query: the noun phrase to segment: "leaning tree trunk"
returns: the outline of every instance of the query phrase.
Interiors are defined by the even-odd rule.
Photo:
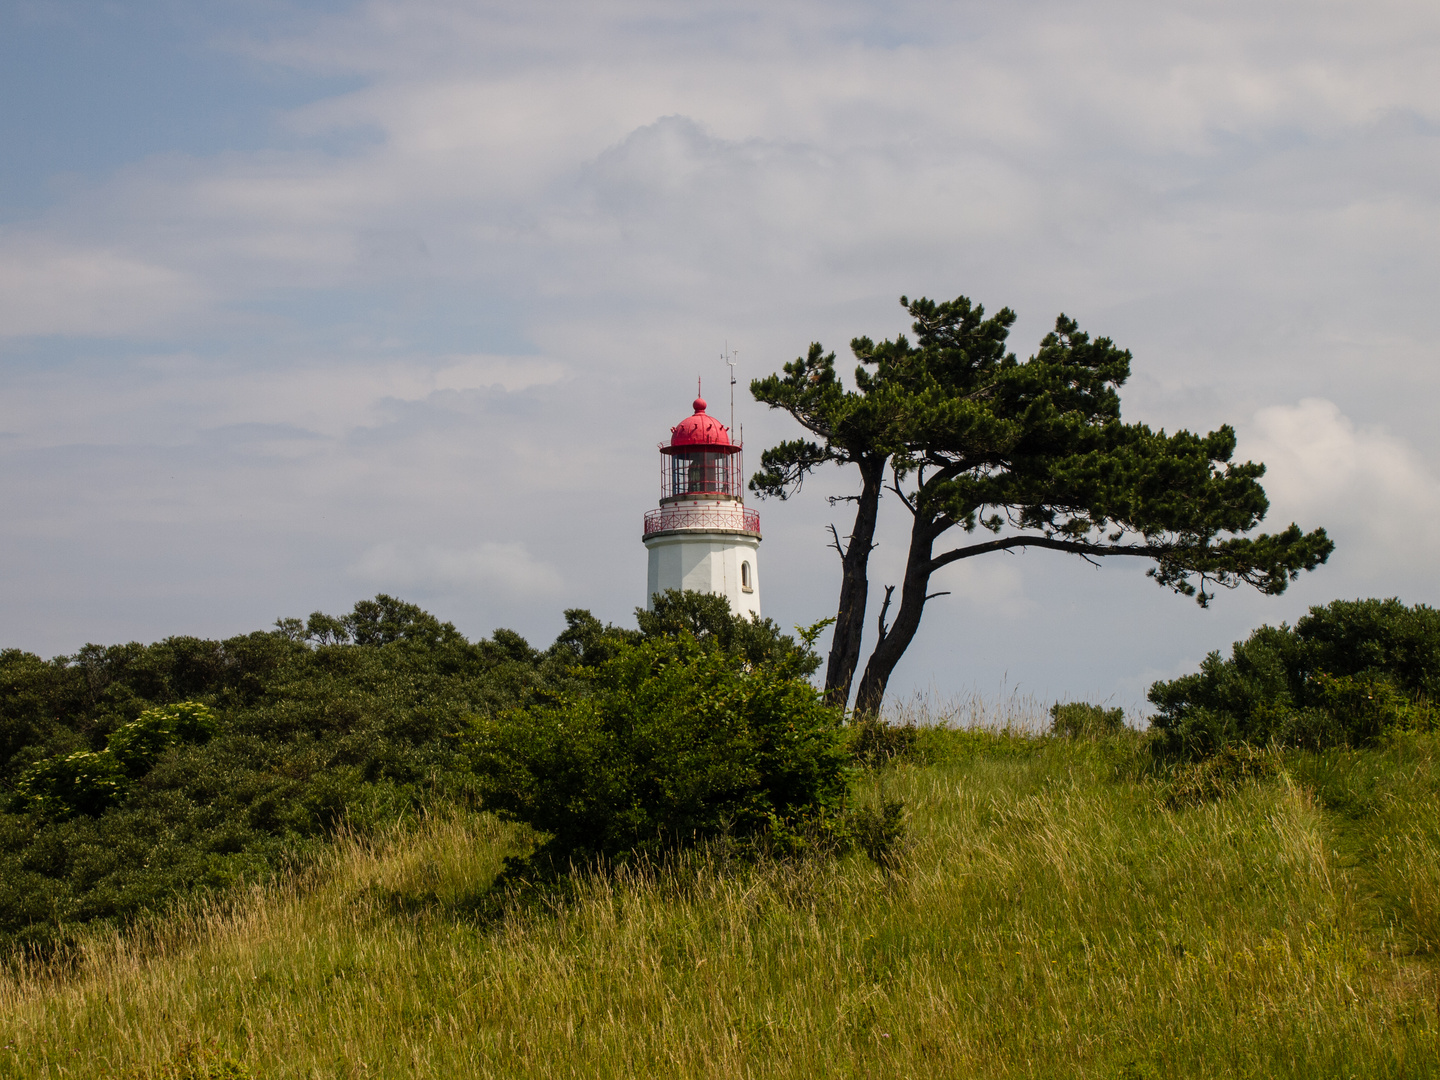
[[[854,674],[858,665],[868,593],[868,558],[873,549],[879,501],[884,473],[885,455],[862,457],[857,463],[862,473],[862,490],[859,496],[855,521],[847,547],[842,550],[842,579],[839,602],[826,671],[825,696],[830,705],[842,708],[848,703]]]
[[[935,568],[932,559],[934,541],[943,530],[917,517],[912,529],[900,604],[893,626],[885,627],[883,610],[880,617],[879,638],[867,664],[856,697],[855,712],[879,713],[890,676],[917,632],[928,596],[929,580]]]

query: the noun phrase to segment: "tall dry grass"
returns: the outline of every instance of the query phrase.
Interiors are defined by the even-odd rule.
[[[884,720],[891,725],[1016,734],[1039,734],[1049,730],[1051,722],[1048,703],[1015,687],[1003,687],[999,693],[990,695],[977,688],[958,694],[943,694],[934,688],[888,699],[884,711]]]
[[[1427,956],[1406,955],[1398,926],[1368,916],[1369,889],[1334,852],[1326,817],[1307,789],[1284,778],[1202,806],[1168,811],[1145,783],[1114,780],[1125,746],[1001,736],[960,740],[952,758],[923,766],[900,762],[867,779],[865,795],[905,799],[911,843],[892,874],[860,858],[743,867],[711,850],[670,866],[581,876],[572,894],[533,897],[498,911],[489,889],[505,854],[524,847],[524,835],[483,815],[437,818],[377,843],[343,842],[316,877],[160,919],[142,934],[93,936],[72,969],[33,965],[0,980],[0,1076],[222,1075],[266,1077],[1421,1076],[1440,1074],[1440,982]]]

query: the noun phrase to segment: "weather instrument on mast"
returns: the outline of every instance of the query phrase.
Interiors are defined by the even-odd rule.
[[[730,429],[732,436],[735,431],[734,411],[735,403],[735,386],[737,382],[735,371],[737,361],[733,358],[738,355],[738,350],[732,351],[728,349],[728,338],[725,344],[725,350],[722,354],[722,359],[730,368],[729,378],[730,392]]]

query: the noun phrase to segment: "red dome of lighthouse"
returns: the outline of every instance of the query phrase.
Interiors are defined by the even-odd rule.
[[[682,421],[672,429],[671,447],[730,447],[732,443],[728,432],[724,425],[706,413],[707,404],[703,398],[697,397],[693,403],[694,413]]]

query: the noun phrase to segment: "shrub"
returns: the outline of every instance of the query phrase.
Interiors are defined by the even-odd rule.
[[[919,729],[914,723],[892,724],[886,722],[873,712],[862,712],[855,715],[846,731],[848,748],[852,760],[864,767],[872,768],[898,760],[906,760],[915,756],[919,741]]]
[[[20,775],[16,787],[20,807],[45,818],[63,819],[78,813],[95,816],[122,800],[127,782],[147,774],[163,750],[183,742],[204,743],[216,730],[215,716],[205,705],[191,701],[144,711],[136,720],[121,726],[108,736],[105,750],[99,752],[80,750],[43,759]]]
[[[900,863],[905,844],[904,803],[900,800],[882,799],[878,806],[856,806],[846,814],[845,825],[848,838],[882,869],[893,871]]]
[[[435,801],[473,799],[475,785],[458,737],[469,715],[513,708],[578,683],[564,649],[542,653],[506,630],[473,643],[415,606],[381,595],[340,619],[314,615],[315,634],[297,619],[281,620],[278,630],[215,641],[178,637],[147,645],[87,646],[74,655],[47,660],[15,650],[0,651],[0,954],[16,943],[46,949],[70,939],[78,924],[98,919],[126,919],[188,893],[257,880],[311,857],[339,824],[361,831],[382,827]]]
[[[1193,757],[1209,756],[1234,743],[1291,745],[1312,748],[1367,745],[1395,728],[1429,729],[1434,723],[1429,703],[1440,684],[1440,612],[1423,605],[1407,607],[1396,599],[1341,601],[1314,608],[1292,628],[1262,626],[1243,642],[1236,642],[1228,659],[1213,651],[1197,673],[1151,686],[1148,699],[1159,708],[1152,720],[1162,751]]]
[[[107,751],[99,752],[81,750],[43,760],[32,766],[18,781],[17,790],[22,806],[43,817],[61,819],[77,814],[98,815],[122,798],[125,776],[114,756]]]
[[[163,750],[181,743],[204,743],[217,731],[217,723],[213,712],[204,704],[188,701],[146,710],[137,719],[118,728],[107,737],[107,751],[128,776],[137,777],[149,771]]]
[[[733,615],[726,597],[706,593],[671,589],[653,596],[651,610],[636,609],[640,640],[675,639],[687,633],[708,648],[715,648],[736,660],[747,670],[768,669],[797,677],[808,677],[819,667],[820,659],[811,647],[820,630],[833,619],[801,631],[801,643],[782,633],[773,620]]]
[[[835,821],[849,781],[838,713],[826,707],[816,689],[787,671],[751,666],[714,643],[709,647],[684,630],[675,636],[616,646],[614,655],[587,673],[588,689],[563,695],[557,703],[515,710],[474,722],[472,760],[487,807],[549,835],[541,854],[558,863],[573,857],[625,858],[630,852],[662,850],[725,834],[751,838],[776,827],[814,829]]]
[[[1069,703],[1057,703],[1051,707],[1050,714],[1052,718],[1051,733],[1072,738],[1094,738],[1115,734],[1125,729],[1124,713],[1120,707],[1108,709],[1088,703],[1073,702]]]
[[[1257,782],[1275,776],[1278,772],[1278,763],[1275,753],[1267,749],[1246,744],[1239,744],[1226,747],[1217,754],[1202,761],[1181,766],[1164,786],[1163,800],[1168,807],[1176,808],[1224,798],[1235,793],[1247,782]]]
[[[1408,699],[1421,698],[1433,701],[1440,697],[1440,610],[1422,604],[1406,607],[1400,600],[1393,598],[1333,602],[1323,607],[1315,606],[1296,625],[1294,634],[1305,650],[1305,672],[1323,671],[1332,675],[1383,677]]]
[[[363,832],[385,826],[424,807],[455,800],[471,806],[477,793],[464,735],[473,716],[491,716],[587,694],[595,682],[581,671],[640,641],[672,642],[690,631],[741,671],[806,674],[815,656],[765,620],[736,619],[722,598],[679,593],[661,600],[641,631],[607,626],[583,610],[566,612],[567,629],[550,648],[540,651],[510,630],[473,642],[420,608],[382,594],[340,617],[281,618],[274,629],[217,641],[175,636],[152,644],[88,645],[73,655],[46,660],[18,650],[0,650],[0,954],[15,943],[48,949],[69,939],[81,922],[132,917],[188,893],[257,880],[310,858],[340,825]]]

